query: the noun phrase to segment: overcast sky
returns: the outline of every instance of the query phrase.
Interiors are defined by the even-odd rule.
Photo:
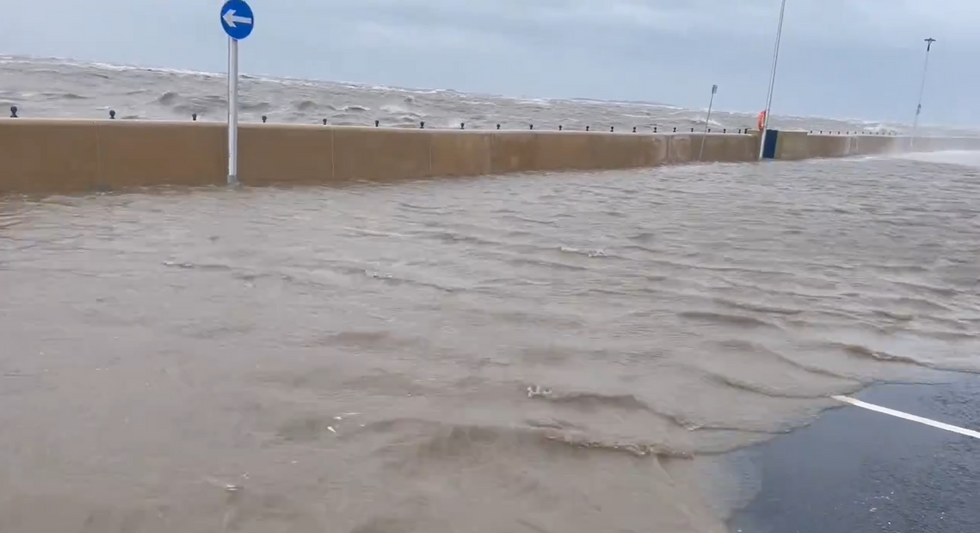
[[[253,35],[240,44],[242,72],[413,87],[446,88],[516,96],[567,97],[652,101],[704,108],[712,82],[721,86],[716,102],[723,109],[756,112],[764,107],[780,0],[252,0],[257,22]],[[967,125],[980,125],[980,0],[788,0],[773,113],[909,121],[914,111],[925,52],[924,37],[937,37],[931,56],[922,122]],[[219,23],[220,0],[0,0],[0,54],[21,54],[222,72],[226,67],[226,44]]]

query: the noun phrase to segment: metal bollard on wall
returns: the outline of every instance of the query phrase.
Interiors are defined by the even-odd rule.
[[[11,112],[10,118],[18,118],[18,110],[17,106],[11,106],[10,109],[10,114]]]
[[[425,127],[425,123],[426,122],[422,121],[420,123],[420,129],[424,129]]]
[[[614,126],[611,126],[610,128],[610,132],[614,132]]]
[[[374,122],[374,124],[376,128],[379,127],[380,123],[380,121],[376,119]]]
[[[322,125],[326,126],[328,122],[326,118],[323,118],[322,121]]]
[[[192,121],[197,121],[198,116],[197,113],[193,113],[192,116]]]
[[[676,133],[677,129],[676,127],[673,127],[673,132]]]
[[[499,124],[500,123],[496,124],[496,129],[499,130],[501,129],[501,125]]]
[[[267,122],[267,117],[266,115],[262,115],[261,119],[263,124]]]
[[[464,130],[465,128],[465,123],[461,122],[460,125],[460,130]]]
[[[530,124],[530,128],[528,129],[532,130],[534,129],[534,125],[532,124]]]
[[[590,130],[590,126],[587,125],[585,129],[586,132],[589,132]]]
[[[562,131],[563,130],[563,126],[561,125],[559,125],[558,128],[559,131]]]
[[[659,132],[658,131],[658,127],[656,126],[654,126],[653,131],[655,133]]]
[[[636,133],[637,129],[635,126],[632,128],[632,132],[635,133]]]
[[[114,110],[110,110],[109,113],[110,119],[115,119],[116,116],[116,112]]]

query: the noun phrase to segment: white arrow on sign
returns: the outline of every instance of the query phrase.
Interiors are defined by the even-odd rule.
[[[236,24],[252,24],[253,21],[252,18],[237,16],[235,9],[229,9],[222,17],[225,22],[229,27],[233,28],[237,27]]]

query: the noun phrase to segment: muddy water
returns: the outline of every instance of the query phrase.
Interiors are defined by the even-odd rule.
[[[977,369],[980,350],[980,172],[974,167],[927,160],[867,159],[759,165],[710,165],[596,174],[536,175],[331,188],[164,191],[70,198],[0,200],[0,530],[24,532],[470,532],[723,531],[724,511],[696,474],[698,465],[719,454],[806,423],[832,404],[827,395],[853,392],[872,380],[935,380],[935,368]]]

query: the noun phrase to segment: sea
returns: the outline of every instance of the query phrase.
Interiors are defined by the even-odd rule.
[[[548,173],[325,186],[239,188],[162,188],[104,194],[0,198],[0,532],[470,533],[726,532],[729,517],[759,491],[757,472],[727,460],[730,452],[771,440],[812,422],[837,405],[829,396],[854,393],[877,382],[934,383],[980,368],[980,156],[968,151],[807,161],[673,166],[628,171]],[[296,80],[244,79],[245,117],[297,123],[414,125],[417,120],[448,128],[463,121],[476,127],[609,127],[704,127],[701,111],[642,103],[534,100]],[[27,117],[102,117],[112,108],[121,118],[222,120],[224,80],[219,75],[4,56],[0,62],[0,99]],[[773,116],[786,126],[901,130],[899,125]],[[712,114],[722,128],[752,126],[754,114]]]
[[[280,123],[344,125],[415,128],[460,129],[529,129],[562,130],[619,131],[658,132],[710,130],[716,132],[756,128],[760,109],[737,112],[713,109],[709,119],[706,109],[687,109],[663,103],[643,102],[615,102],[586,99],[523,98],[458,92],[450,89],[417,89],[259,76],[242,74],[239,84],[240,120],[250,122],[266,121]],[[8,116],[9,107],[17,106],[20,118],[70,118],[105,119],[112,110],[119,119],[194,120],[226,121],[227,115],[227,74],[82,62],[66,59],[0,55],[0,116]],[[780,115],[776,109],[770,119],[770,127],[837,134],[901,134],[910,131],[907,124],[853,119]],[[977,136],[980,130],[921,124],[917,135]]]

